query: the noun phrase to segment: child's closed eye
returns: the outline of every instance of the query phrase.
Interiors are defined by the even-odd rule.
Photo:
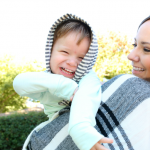
[[[83,58],[84,57],[80,57],[78,58],[82,60]]]
[[[61,52],[68,54],[70,54],[66,51],[62,50]]]

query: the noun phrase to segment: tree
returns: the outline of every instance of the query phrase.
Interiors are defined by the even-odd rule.
[[[110,79],[115,76],[121,74],[131,74],[131,71],[132,67],[130,62],[127,58],[127,56],[129,53],[133,48],[131,42],[126,35],[121,35],[120,33],[116,33],[111,31],[112,32],[107,32],[109,33],[104,36],[105,35],[98,35],[98,44],[99,50],[97,60],[94,66],[94,70],[95,70],[99,78],[103,81],[103,78]]]
[[[23,62],[20,64],[14,63],[13,58],[12,56],[5,55],[5,56],[0,58],[0,94],[0,112],[14,111],[16,110],[25,108],[26,106],[25,104],[27,97],[21,97],[14,91],[13,86],[13,81],[15,77],[19,74],[24,72],[39,71],[45,70],[44,68],[39,65],[39,66],[34,67],[33,63],[34,64],[37,64],[37,61],[29,62]]]

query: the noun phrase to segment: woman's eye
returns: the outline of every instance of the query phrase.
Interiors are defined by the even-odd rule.
[[[150,50],[145,48],[144,49],[145,52],[150,52]]]
[[[134,43],[135,44],[131,44],[135,47],[138,46]]]

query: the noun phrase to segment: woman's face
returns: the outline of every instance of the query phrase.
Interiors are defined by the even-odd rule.
[[[132,69],[132,74],[146,80],[149,80],[150,82],[150,19],[143,24],[141,26],[139,29],[135,38],[134,48],[128,56],[128,59],[132,61],[133,71]]]

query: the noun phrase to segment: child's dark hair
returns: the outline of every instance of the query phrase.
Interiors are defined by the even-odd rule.
[[[54,42],[55,44],[55,41],[59,38],[60,38],[66,35],[71,32],[76,32],[77,34],[80,33],[81,35],[77,43],[77,44],[81,44],[79,43],[86,37],[88,38],[91,43],[91,29],[85,24],[79,21],[75,20],[68,20],[64,22],[60,24],[59,24],[55,31],[54,36],[53,44]]]

